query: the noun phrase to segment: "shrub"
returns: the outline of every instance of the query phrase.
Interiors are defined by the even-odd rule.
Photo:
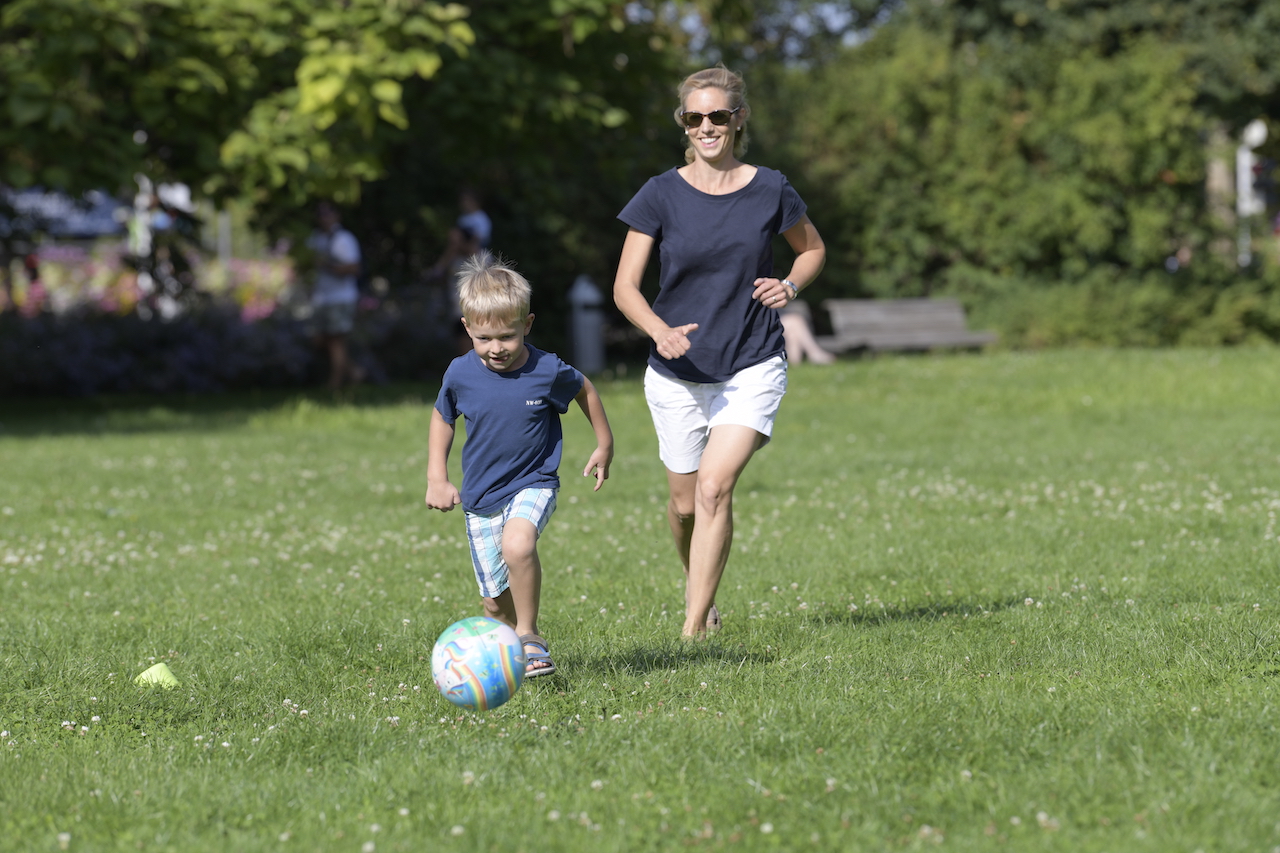
[[[1006,282],[971,300],[974,323],[1000,331],[1002,344],[1015,348],[1043,348],[1090,345],[1116,347],[1252,345],[1280,342],[1280,272],[1271,267],[1245,273],[1206,263],[1201,270],[1186,269],[1175,273],[1150,273],[1138,279],[1113,268],[1099,267],[1080,280],[1068,283]]]
[[[306,322],[280,309],[259,320],[246,319],[239,304],[213,303],[168,320],[103,313],[84,306],[61,314],[42,312],[31,317],[12,312],[0,315],[0,395],[89,395],[103,393],[192,393],[244,389],[299,386],[319,380],[324,367],[322,355],[313,347]],[[453,348],[446,325],[425,301],[386,301],[362,309],[352,339],[353,358],[365,371],[368,380],[419,379],[443,369]]]

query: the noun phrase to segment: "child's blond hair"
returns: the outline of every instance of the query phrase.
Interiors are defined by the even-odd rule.
[[[481,251],[462,264],[458,280],[458,296],[463,315],[469,322],[492,320],[503,321],[521,321],[530,313],[531,287],[528,281],[507,262],[497,258],[487,251]]]

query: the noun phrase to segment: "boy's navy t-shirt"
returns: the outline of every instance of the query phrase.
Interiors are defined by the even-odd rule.
[[[689,335],[691,350],[680,359],[668,360],[657,354],[656,345],[651,342],[649,364],[666,375],[690,382],[723,382],[739,371],[786,352],[779,313],[752,299],[755,278],[773,276],[772,238],[796,225],[807,210],[804,202],[780,172],[759,166],[747,186],[726,195],[710,195],[692,187],[674,168],[650,179],[617,216],[621,221],[655,239],[660,262],[660,290],[651,307],[671,327],[697,322],[700,327]]]
[[[466,438],[462,451],[462,506],[467,511],[488,516],[501,510],[514,495],[525,488],[559,488],[557,472],[562,453],[563,439],[560,418],[583,387],[584,375],[556,356],[526,344],[529,356],[524,366],[508,372],[491,371],[473,351],[455,359],[446,371],[435,407],[445,421],[453,425],[460,415],[466,422]]]

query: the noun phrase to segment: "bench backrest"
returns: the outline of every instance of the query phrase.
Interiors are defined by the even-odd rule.
[[[833,330],[838,334],[854,332],[877,332],[907,330],[932,330],[945,331],[964,330],[966,326],[965,311],[958,301],[951,299],[916,299],[888,300],[832,299],[823,301],[823,306],[829,313]]]

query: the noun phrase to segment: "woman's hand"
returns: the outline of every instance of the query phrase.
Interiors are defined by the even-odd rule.
[[[698,328],[698,324],[694,323],[671,328],[671,326],[659,332],[654,338],[658,354],[667,359],[671,360],[681,357],[687,353],[692,346],[687,335]]]
[[[753,283],[755,287],[752,298],[769,308],[780,309],[784,307],[792,300],[793,291],[780,280],[776,278],[757,278]]]

